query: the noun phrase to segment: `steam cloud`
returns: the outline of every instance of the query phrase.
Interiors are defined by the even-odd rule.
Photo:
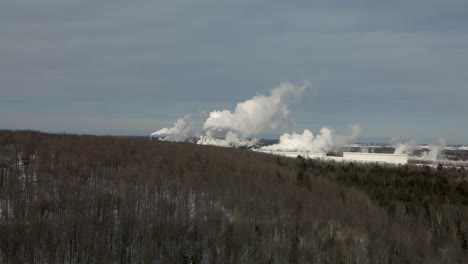
[[[254,137],[268,129],[277,129],[285,125],[290,115],[288,104],[299,97],[310,85],[306,83],[298,85],[286,82],[272,89],[268,95],[258,95],[248,100],[238,103],[234,111],[224,110],[211,112],[203,125],[203,133],[195,143],[205,145],[213,145],[225,147],[254,147],[259,141]],[[320,133],[315,135],[310,130],[306,129],[302,133],[286,133],[280,136],[279,143],[262,147],[261,150],[276,151],[319,152],[328,152],[356,141],[360,133],[360,127],[357,123],[349,126],[347,134],[337,134],[334,129],[326,127],[321,128]],[[415,159],[436,161],[441,158],[441,153],[445,146],[445,142],[442,138],[438,144],[426,146],[417,145],[415,141],[396,144],[394,154],[407,154]],[[150,137],[156,137],[164,141],[185,141],[193,139],[194,133],[194,122],[189,114],[177,120],[172,127],[161,129],[152,133]]]
[[[357,123],[349,126],[350,133],[347,135],[336,135],[335,130],[325,127],[320,130],[320,134],[314,136],[310,130],[306,130],[301,134],[291,133],[293,134],[286,133],[281,136],[278,144],[262,147],[263,150],[284,151],[297,151],[320,152],[327,152],[340,146],[342,146],[356,140],[360,133],[360,127]]]
[[[413,153],[418,147],[415,141],[413,139],[412,141],[405,143],[400,143],[396,144],[394,154],[413,154]]]
[[[220,139],[212,136],[201,136],[199,140],[198,139],[197,144],[204,145],[211,145],[225,147],[247,147],[249,148],[255,146],[256,143],[258,143],[258,140],[254,138],[255,139],[250,139],[240,138],[237,134],[230,131],[226,134],[225,138]]]
[[[434,161],[438,160],[442,158],[442,150],[445,148],[446,144],[444,139],[440,139],[438,144],[431,145],[425,146],[421,146],[417,145],[415,141],[413,140],[409,142],[396,144],[394,154],[407,154],[411,156],[416,159]],[[422,152],[418,155],[417,153],[419,149]]]
[[[250,142],[245,140],[245,138],[257,135],[266,129],[276,129],[283,125],[289,115],[288,103],[291,99],[296,98],[302,94],[309,84],[295,85],[291,83],[282,83],[272,90],[269,96],[261,95],[256,96],[251,99],[244,102],[238,103],[234,112],[227,110],[211,112],[203,127],[207,136],[201,138],[197,143],[202,144],[227,145],[236,146],[247,146],[253,144],[255,140]]]
[[[169,128],[164,128],[152,133],[149,137],[160,137],[160,140],[166,141],[170,141],[179,142],[185,141],[191,137],[193,132],[193,123],[190,115],[187,115],[180,119],[175,122],[173,127]]]
[[[257,142],[255,136],[268,129],[277,129],[285,125],[290,114],[288,104],[299,97],[311,84],[305,83],[297,85],[287,82],[285,82],[271,90],[269,95],[259,95],[255,96],[251,99],[238,103],[234,111],[226,110],[211,112],[203,125],[203,135],[198,139],[197,144],[222,146],[225,147],[253,147]],[[360,130],[359,125],[351,125],[349,135],[337,135],[334,130],[326,127],[322,128],[319,135],[314,136],[311,131],[306,129],[302,134],[293,133],[281,135],[279,143],[271,146],[264,147],[264,149],[273,150],[282,150],[320,152],[325,152],[342,145],[349,143],[358,137]],[[189,139],[193,133],[193,123],[189,115],[176,121],[172,128],[164,128],[151,134],[151,136],[162,137],[161,140],[174,141],[184,141]]]

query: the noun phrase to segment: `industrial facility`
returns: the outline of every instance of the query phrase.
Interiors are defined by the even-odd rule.
[[[277,151],[258,149],[253,149],[253,151],[286,157],[290,157],[295,158],[301,156],[305,158],[327,160],[333,160],[339,162],[352,162],[373,163],[377,163],[399,165],[404,165],[408,163],[408,154],[395,154],[373,153],[349,152],[344,152],[342,157],[332,156],[327,156],[326,153],[319,153],[300,151]]]
[[[271,150],[257,149],[253,149],[253,151],[265,153],[280,156],[296,158],[296,157],[301,156],[305,158],[309,158],[311,159],[318,158],[322,159],[326,158],[326,153],[318,153],[303,151],[283,151]]]
[[[404,165],[408,163],[408,155],[406,154],[395,154],[373,153],[369,153],[349,152],[344,152],[343,155],[343,160],[346,161],[367,162],[382,163],[383,163],[399,165]]]

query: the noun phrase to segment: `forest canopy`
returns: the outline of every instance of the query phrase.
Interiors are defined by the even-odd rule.
[[[133,138],[47,134],[31,131],[5,131],[0,131],[0,263],[468,263],[468,174],[465,168],[390,166],[322,161],[300,158],[292,159],[244,150]]]

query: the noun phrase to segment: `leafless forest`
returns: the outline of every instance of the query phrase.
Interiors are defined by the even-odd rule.
[[[30,131],[0,131],[0,263],[468,263],[468,173],[462,168],[456,169],[402,166],[392,167],[283,158],[250,151],[128,138],[44,134]]]

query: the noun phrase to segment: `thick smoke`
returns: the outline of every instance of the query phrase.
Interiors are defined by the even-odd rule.
[[[253,145],[257,139],[251,140],[245,139],[257,135],[267,129],[276,129],[284,124],[289,115],[288,102],[292,99],[300,96],[309,85],[307,82],[301,85],[295,85],[291,83],[282,83],[272,90],[268,96],[260,95],[254,97],[246,101],[237,104],[234,112],[227,110],[211,112],[203,127],[206,135],[201,137],[197,144],[228,146],[246,146]]]
[[[306,129],[302,134],[292,133],[293,134],[286,133],[281,136],[278,144],[262,147],[263,150],[284,151],[292,151],[323,152],[327,152],[356,140],[360,133],[360,127],[357,123],[349,126],[350,132],[346,135],[336,135],[335,130],[325,127],[320,130],[320,134],[314,136],[312,132]]]
[[[192,136],[193,132],[193,123],[190,115],[187,115],[180,119],[175,122],[173,127],[169,128],[164,128],[152,133],[149,137],[158,137],[164,141],[172,141],[177,142],[186,141]]]

